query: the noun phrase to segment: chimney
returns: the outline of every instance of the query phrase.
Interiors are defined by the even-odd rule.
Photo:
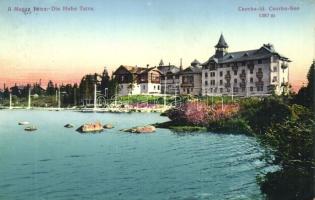
[[[149,68],[149,64],[145,65],[148,67],[146,68]]]

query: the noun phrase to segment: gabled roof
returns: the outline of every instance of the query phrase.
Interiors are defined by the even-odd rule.
[[[195,65],[197,66],[190,66],[185,69],[184,70],[179,73],[181,74],[190,74],[201,73],[202,67],[199,65]]]
[[[216,46],[214,47],[219,48],[228,48],[228,45],[225,40],[223,34],[221,34],[218,42]]]
[[[134,66],[121,65],[121,66],[117,68],[113,74],[116,74],[117,71],[122,68],[129,72],[130,73],[134,74],[137,73],[141,73],[141,71],[146,70],[144,69],[148,69],[146,68]]]
[[[147,73],[153,70],[158,72],[161,73],[161,71],[156,67],[152,67],[148,68],[145,68],[139,72],[142,74],[143,73]]]
[[[162,74],[172,73],[175,74],[179,72],[180,70],[177,66],[173,65],[166,65],[162,66],[159,66],[158,68]]]

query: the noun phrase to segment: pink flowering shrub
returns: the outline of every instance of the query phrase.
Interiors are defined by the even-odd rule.
[[[223,110],[221,105],[218,104],[211,108],[210,117],[209,116],[210,121],[216,121],[224,119],[229,119],[237,114],[239,110],[240,109],[239,104],[228,104],[223,106]]]
[[[198,125],[206,125],[209,119],[209,111],[210,111],[208,107],[205,103],[197,102],[188,102],[186,103],[181,105],[177,107],[170,110],[167,114],[168,117],[173,121],[177,123],[183,124]]]
[[[222,110],[222,106],[218,104],[213,106],[209,106],[206,104],[202,102],[188,102],[186,103],[181,105],[168,111],[167,116],[174,122],[179,124],[196,125],[208,125],[210,121],[211,122],[220,120],[225,119],[229,119],[237,114],[239,110],[239,105],[237,104],[232,104],[224,105]]]

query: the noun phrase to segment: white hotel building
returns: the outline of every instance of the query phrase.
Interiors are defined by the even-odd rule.
[[[269,95],[273,93],[278,94],[285,92],[288,85],[289,77],[289,71],[288,64],[290,60],[276,52],[271,44],[265,44],[258,49],[252,50],[233,52],[227,52],[228,46],[222,34],[215,48],[216,48],[215,54],[209,58],[206,62],[202,64],[202,95],[214,95],[218,96],[223,95],[248,96],[258,96]]]

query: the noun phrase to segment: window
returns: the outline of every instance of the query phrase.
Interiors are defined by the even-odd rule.
[[[222,93],[223,92],[223,88],[220,88],[220,93]]]
[[[220,80],[220,85],[223,85],[223,80]]]
[[[154,89],[155,91],[156,87],[154,84]]]
[[[216,76],[215,75],[215,72],[211,72],[210,75],[212,77]]]
[[[250,69],[250,74],[253,74],[253,70],[255,69],[251,68]]]
[[[238,92],[238,87],[234,87],[233,90],[233,92]]]
[[[258,64],[262,64],[262,60],[260,58],[258,61]]]
[[[208,77],[208,73],[206,71],[205,75],[206,79]]]
[[[277,80],[277,76],[274,76],[272,80],[272,82],[276,82]]]
[[[234,70],[234,75],[237,75],[237,70]]]
[[[273,68],[273,72],[277,72],[277,66],[274,66]]]
[[[253,91],[253,87],[250,87],[250,91]]]
[[[245,74],[245,70],[242,70],[242,73]]]
[[[223,75],[223,72],[221,70],[220,72],[220,77],[224,76]]]
[[[145,85],[143,85],[143,89],[145,89]]]
[[[250,83],[253,83],[253,78],[250,78]]]
[[[210,83],[211,85],[215,85],[215,80],[211,80]]]
[[[237,79],[234,79],[234,83],[237,83]]]
[[[158,90],[160,90],[160,86],[158,84]]]
[[[207,86],[208,85],[208,81],[205,81],[205,85]]]

